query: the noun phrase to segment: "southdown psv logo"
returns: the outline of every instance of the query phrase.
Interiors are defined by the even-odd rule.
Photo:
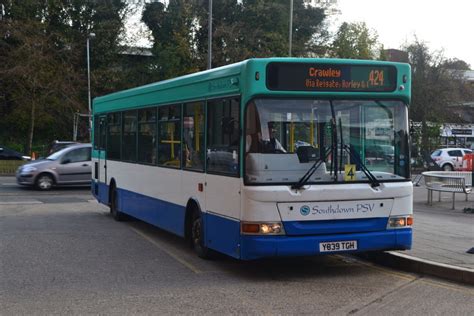
[[[300,211],[301,215],[305,216],[309,215],[311,210],[309,206],[305,205],[303,205],[302,207],[301,205]]]

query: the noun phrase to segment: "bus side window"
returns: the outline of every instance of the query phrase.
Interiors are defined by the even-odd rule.
[[[239,98],[228,98],[208,101],[208,107],[207,112],[208,116],[207,137],[207,171],[211,173],[220,173],[238,175],[239,169],[240,128],[239,113]]]
[[[164,166],[178,168],[180,168],[181,135],[181,105],[172,105],[170,106],[163,106],[158,108],[158,164]]]
[[[143,109],[138,111],[138,162],[150,164],[156,164],[156,122],[156,108],[152,108],[148,109]]]
[[[108,114],[107,138],[107,159],[117,160],[121,160],[121,113],[121,112]]]
[[[131,111],[127,111],[122,113],[122,154],[121,156],[123,161],[127,161],[134,162],[137,160],[137,111],[133,110]]]
[[[204,122],[205,124],[204,116],[204,102],[196,102],[192,103],[184,104],[183,117],[183,168],[202,171],[204,170]]]

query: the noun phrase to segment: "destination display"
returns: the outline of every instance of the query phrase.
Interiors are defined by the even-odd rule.
[[[397,71],[395,67],[391,66],[359,65],[353,65],[306,63],[286,63],[275,62],[267,65],[266,76],[266,84],[268,89],[273,90],[296,91],[343,91],[366,92],[390,92],[395,90],[397,86]]]

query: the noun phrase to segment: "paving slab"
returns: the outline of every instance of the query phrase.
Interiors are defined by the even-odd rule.
[[[376,262],[414,272],[431,275],[450,280],[474,284],[474,254],[468,252],[474,245],[474,213],[465,212],[465,208],[474,208],[474,192],[468,195],[460,194],[455,194],[455,209],[451,210],[453,194],[445,193],[440,196],[435,192],[432,205],[427,204],[427,190],[421,181],[420,186],[414,186],[413,206],[414,210],[413,243],[412,249],[404,251],[393,251],[369,255],[368,257]]]

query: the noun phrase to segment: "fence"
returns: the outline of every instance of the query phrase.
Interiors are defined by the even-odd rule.
[[[17,160],[0,160],[0,175],[14,175],[18,167],[25,163],[25,161]]]

